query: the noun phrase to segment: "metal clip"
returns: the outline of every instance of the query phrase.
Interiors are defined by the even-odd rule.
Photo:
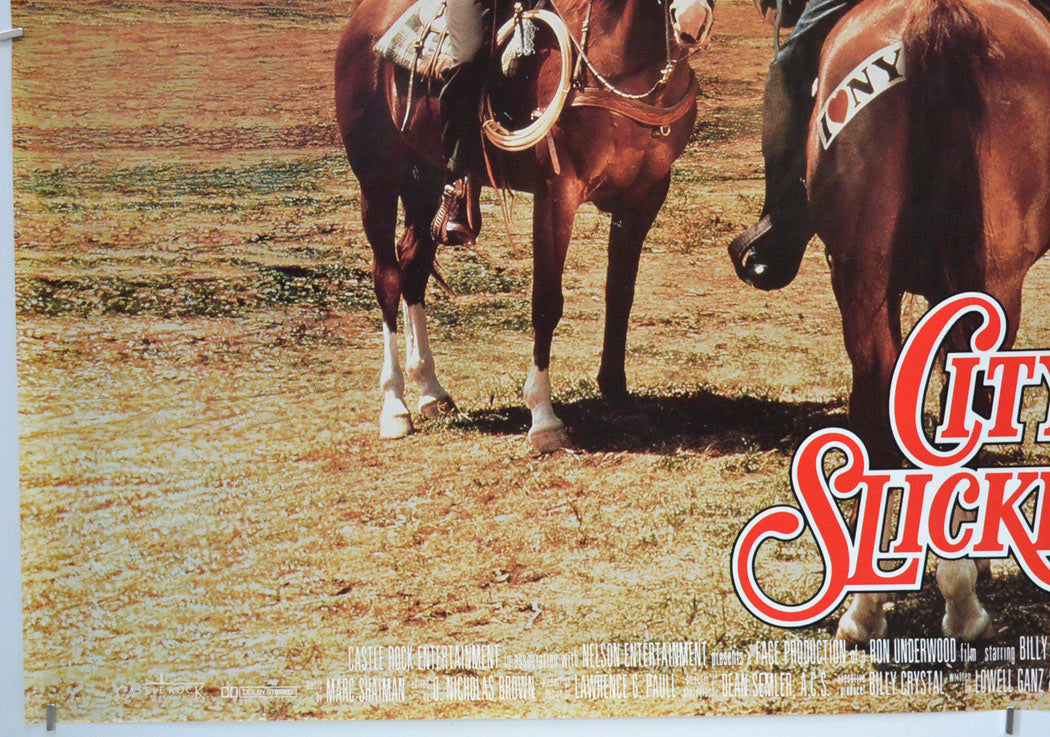
[[[2,31],[0,31],[0,40],[6,40],[19,38],[24,35],[22,27],[18,27]]]
[[[56,720],[57,709],[55,703],[47,704],[46,715],[46,732],[55,732]]]
[[[1006,712],[1005,735],[1014,735],[1014,722],[1015,710],[1012,706],[1007,708]]]

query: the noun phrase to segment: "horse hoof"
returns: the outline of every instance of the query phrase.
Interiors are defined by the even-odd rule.
[[[399,414],[397,415],[381,416],[380,421],[380,437],[383,439],[399,439],[407,436],[415,430],[409,414]]]
[[[564,427],[558,427],[549,429],[529,431],[529,438],[535,450],[541,454],[546,454],[565,449],[571,449],[573,445]]]
[[[424,419],[429,420],[434,420],[446,416],[454,414],[458,409],[450,396],[446,396],[439,399],[432,400],[425,403],[420,406],[420,412]]]
[[[887,629],[887,622],[884,615],[874,628],[869,629],[857,622],[848,612],[842,616],[839,622],[834,639],[845,642],[848,649],[861,648],[869,641],[873,639],[879,639],[885,636]]]
[[[991,618],[987,611],[981,608],[979,614],[968,625],[965,621],[952,623],[946,613],[942,621],[942,630],[947,637],[951,637],[968,642],[972,642],[989,639],[995,632]]]

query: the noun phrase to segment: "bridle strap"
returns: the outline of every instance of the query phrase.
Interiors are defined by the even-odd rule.
[[[637,94],[627,92],[619,88],[603,76],[594,66],[587,55],[585,45],[589,31],[589,24],[593,0],[589,0],[587,13],[584,23],[584,45],[569,30],[569,36],[579,56],[577,69],[581,72],[580,66],[581,62],[601,86],[613,94],[628,100],[641,100],[653,94],[664,87],[679,64],[680,59],[674,59],[670,41],[670,14],[668,0],[664,0],[665,8],[665,35],[667,43],[667,54],[666,63],[657,80],[649,89],[642,93]],[[555,0],[548,0],[554,11],[565,22],[565,16],[558,7]],[[582,72],[578,78],[582,77]]]
[[[576,67],[574,73],[574,85],[581,87],[584,85],[583,73],[584,56],[589,42],[590,22],[593,6],[593,0],[589,0],[581,31],[581,46],[583,51],[577,55]],[[559,17],[565,18],[559,13]]]
[[[775,52],[779,54],[781,49],[780,38],[780,33],[782,24],[783,16],[784,0],[776,0],[776,13],[774,23],[774,42]]]

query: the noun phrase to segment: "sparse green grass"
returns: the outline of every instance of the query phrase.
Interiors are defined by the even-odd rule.
[[[521,293],[530,280],[527,275],[511,272],[507,267],[494,263],[485,262],[475,256],[469,256],[455,262],[446,276],[447,283],[456,293],[465,295]]]
[[[698,122],[693,135],[693,140],[704,145],[717,144],[748,138],[754,138],[761,131],[762,104],[756,103],[747,105],[719,107],[709,111],[703,120]]]
[[[60,278],[54,279],[31,277],[19,280],[16,290],[16,304],[19,313],[51,317],[68,316],[85,317],[113,315],[175,317],[222,317],[242,315],[249,311],[291,305],[338,308],[344,310],[372,310],[375,303],[370,270],[327,264],[318,268],[286,267],[263,268],[253,275],[237,278],[180,278],[158,276],[153,279],[101,277]]]

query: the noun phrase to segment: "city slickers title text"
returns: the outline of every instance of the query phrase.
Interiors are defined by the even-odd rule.
[[[832,428],[813,433],[799,448],[792,462],[791,484],[799,506],[770,506],[751,519],[737,538],[732,555],[732,574],[736,591],[747,608],[762,621],[781,627],[802,627],[829,616],[851,592],[909,591],[921,588],[928,553],[949,559],[965,557],[996,559],[1013,555],[1026,575],[1039,587],[1050,591],[1050,511],[1046,503],[1050,467],[971,468],[966,466],[985,445],[1021,443],[1025,431],[1019,415],[1024,389],[1050,383],[1050,351],[1001,351],[1008,329],[1004,310],[991,296],[965,292],[941,303],[924,316],[909,336],[897,364],[890,390],[890,425],[897,446],[914,468],[889,470],[871,469],[868,451],[861,439],[847,430]],[[786,605],[767,596],[757,580],[756,559],[760,546],[768,540],[796,540],[808,528],[815,539],[825,568],[821,588],[806,602]],[[923,410],[936,358],[952,328],[975,314],[982,322],[971,337],[969,352],[949,353],[945,360],[946,396],[942,420],[931,443],[923,429]],[[893,540],[882,545],[891,499],[898,490],[902,494]],[[992,393],[988,417],[974,410],[975,397],[985,384]],[[856,498],[856,526],[852,532],[838,502]],[[1037,427],[1036,442],[1050,442],[1050,415]],[[845,460],[828,475],[825,463]],[[957,511],[970,512],[962,522]]]

